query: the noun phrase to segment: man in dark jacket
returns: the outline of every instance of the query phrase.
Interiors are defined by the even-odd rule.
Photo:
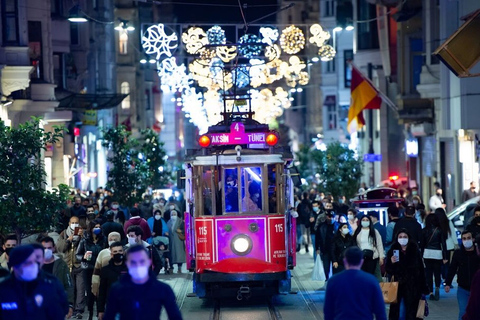
[[[331,261],[332,261],[331,253],[331,249],[335,230],[335,226],[334,213],[330,208],[334,206],[330,203],[326,203],[326,213],[318,216],[316,224],[315,248],[317,254],[320,254],[324,268],[325,275],[327,280],[329,279]]]
[[[105,215],[107,220],[102,226],[102,231],[104,235],[104,236],[108,238],[108,235],[112,232],[117,232],[119,233],[121,237],[121,241],[125,244],[126,244],[126,236],[123,228],[121,224],[117,222],[114,221],[114,217],[115,215],[114,211],[110,210],[108,211],[107,211]]]
[[[462,320],[476,320],[480,319],[480,270],[477,270],[472,280],[471,285],[470,296],[468,300],[468,303],[465,310],[465,314],[463,315]],[[480,234],[475,237],[475,241],[476,253],[480,257]]]
[[[115,282],[117,282],[121,275],[129,273],[127,267],[125,263],[123,246],[121,242],[115,242],[110,245],[111,259],[107,265],[101,269],[100,278],[100,284],[97,303],[98,319],[102,320],[105,311],[105,307],[108,296],[110,289]]]
[[[308,234],[307,229],[310,225],[310,216],[312,212],[312,206],[307,192],[302,193],[302,200],[298,205],[296,210],[300,216],[297,219],[297,245],[296,252],[300,251],[301,245],[304,244],[306,252],[309,252],[308,245]]]
[[[399,230],[403,229],[407,230],[412,240],[416,242],[421,249],[422,231],[421,225],[418,222],[415,217],[415,207],[411,206],[407,206],[405,212],[405,216],[397,221],[394,227],[393,234],[393,238],[394,240]]]
[[[457,298],[459,309],[459,320],[464,315],[470,294],[471,283],[476,272],[480,267],[480,259],[475,250],[472,233],[468,231],[463,231],[461,236],[462,244],[460,249],[455,250],[449,267],[444,289],[447,294],[450,290],[451,284],[455,275],[457,275],[458,290],[457,291]]]
[[[181,320],[182,316],[175,300],[175,296],[171,287],[166,284],[156,280],[156,278],[150,271],[151,260],[147,251],[142,245],[136,245],[129,248],[126,254],[126,262],[128,269],[128,274],[121,277],[121,279],[116,283],[111,288],[103,320],[112,320],[118,317],[122,319],[140,319],[144,320],[159,319],[163,306],[170,320]]]
[[[0,284],[0,319],[19,319],[60,320],[64,320],[68,312],[68,303],[66,294],[58,280],[54,277],[39,274],[39,267],[36,258],[33,245],[23,245],[17,247],[11,251],[9,263],[13,270],[12,274],[5,278]]]
[[[311,205],[312,205],[312,211],[309,219],[310,225],[310,232],[312,244],[314,247],[316,242],[315,239],[315,224],[316,220],[321,213],[321,205],[319,201],[313,201]],[[314,261],[316,260],[316,254],[314,249],[314,255],[313,253]]]
[[[380,223],[379,218],[379,212],[374,210],[371,210],[367,212],[368,216],[370,216],[371,219],[374,227],[379,233],[382,239],[382,244],[385,245],[386,241],[386,227]]]

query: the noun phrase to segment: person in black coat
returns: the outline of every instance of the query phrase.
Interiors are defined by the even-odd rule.
[[[406,311],[406,320],[412,320],[416,319],[417,308],[422,294],[429,294],[425,278],[425,273],[421,253],[415,241],[411,237],[407,229],[401,229],[394,238],[391,248],[387,253],[386,262],[386,271],[394,280],[399,282],[397,298],[398,302],[390,305],[389,320],[395,320],[399,319],[400,311],[400,305],[403,299]]]
[[[136,245],[129,248],[126,254],[126,262],[128,269],[128,273],[120,278],[120,280],[113,285],[110,291],[103,320],[126,319],[137,319],[148,320],[159,319],[162,309],[165,308],[169,320],[182,320],[182,316],[176,303],[174,293],[170,286],[157,280],[155,276],[149,271],[151,263],[147,250],[141,245]]]
[[[307,231],[310,226],[310,217],[313,210],[312,205],[307,192],[302,193],[302,201],[298,204],[297,209],[298,215],[296,227],[297,233],[297,245],[296,252],[300,251],[301,245],[304,244],[306,252],[309,252],[308,245],[308,233]]]
[[[350,233],[349,227],[347,223],[341,223],[333,239],[331,256],[332,258],[333,274],[335,274],[345,270],[344,262],[343,261],[345,252],[349,247],[356,246],[356,243],[353,237]]]
[[[328,281],[330,270],[331,261],[332,259],[331,254],[332,250],[331,249],[334,235],[335,227],[334,213],[330,210],[326,214],[322,214],[317,217],[316,227],[315,244],[315,250],[316,254],[320,254],[324,268],[326,278]]]
[[[473,237],[475,238],[476,236],[480,234],[480,217],[476,217],[472,219],[470,224],[467,225],[466,230],[470,231],[471,232]]]
[[[119,233],[121,237],[121,242],[126,245],[126,236],[122,225],[121,224],[114,221],[114,214],[115,216],[114,211],[108,210],[105,215],[107,220],[108,221],[101,225],[103,236],[107,238],[110,233],[115,231]]]
[[[115,242],[110,245],[111,259],[107,265],[101,269],[100,278],[100,284],[97,303],[97,310],[99,314],[98,316],[101,320],[105,311],[105,307],[108,296],[110,289],[114,283],[118,281],[121,275],[129,273],[127,267],[125,263],[123,246],[121,242]]]
[[[412,240],[416,242],[419,247],[421,247],[422,233],[422,227],[418,222],[415,217],[415,207],[411,206],[407,206],[405,210],[404,217],[398,219],[395,225],[393,232],[394,235],[398,234],[399,230],[404,229],[408,230],[409,233]]]

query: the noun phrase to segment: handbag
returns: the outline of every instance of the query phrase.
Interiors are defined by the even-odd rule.
[[[386,304],[397,303],[398,287],[399,283],[395,281],[394,282],[394,277],[392,277],[392,281],[388,282],[389,281],[381,282],[380,283],[380,287],[383,295],[384,301]]]
[[[417,309],[416,318],[418,318],[422,319],[427,316],[429,315],[429,313],[428,304],[424,295],[422,295],[422,297],[419,301],[418,307]]]
[[[325,281],[326,279],[325,273],[324,270],[323,263],[320,257],[320,254],[317,254],[317,255],[312,273],[312,280],[317,281]]]
[[[374,253],[374,251],[369,249],[364,249],[363,251],[363,255],[364,259],[373,259]]]
[[[425,259],[429,259],[442,260],[443,258],[442,250],[436,249],[431,249],[425,248],[423,254],[423,258]],[[438,228],[435,228],[429,240],[426,245],[427,246],[430,242],[435,234]]]
[[[182,229],[177,229],[176,232],[178,236],[178,238],[182,241],[186,240],[185,239],[185,234],[180,230]]]

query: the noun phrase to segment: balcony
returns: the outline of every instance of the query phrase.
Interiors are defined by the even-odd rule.
[[[404,96],[397,99],[398,110],[399,116],[399,124],[412,123],[433,122],[434,116],[434,104],[433,99],[418,98],[412,97],[408,97]]]

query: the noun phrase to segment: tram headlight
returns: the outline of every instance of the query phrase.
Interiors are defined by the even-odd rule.
[[[252,245],[253,243],[250,237],[246,235],[241,234],[234,237],[231,242],[231,248],[234,253],[238,255],[247,255],[252,249]]]

